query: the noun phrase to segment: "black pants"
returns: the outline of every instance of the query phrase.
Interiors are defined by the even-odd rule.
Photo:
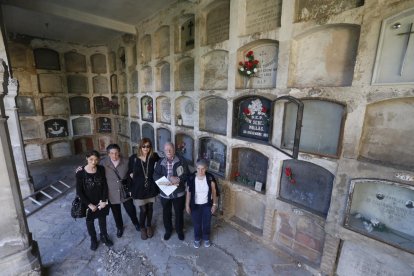
[[[87,217],[86,220],[86,224],[87,230],[92,239],[96,239],[96,232],[95,228],[94,223],[96,217]],[[97,217],[99,223],[100,233],[102,235],[107,235],[107,231],[106,216],[101,216]]]
[[[172,231],[172,207],[174,207],[175,219],[175,228],[177,233],[183,233],[183,215],[185,204],[185,196],[180,197],[172,199],[168,199],[161,197],[161,201],[163,208],[163,221],[166,233],[171,233]]]
[[[134,225],[139,225],[139,222],[138,222],[136,210],[132,199],[129,199],[123,203],[123,205],[127,213],[131,220]],[[123,222],[121,210],[121,204],[112,204],[110,205],[115,222],[118,229],[123,229]]]

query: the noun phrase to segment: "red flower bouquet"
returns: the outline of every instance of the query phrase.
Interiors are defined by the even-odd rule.
[[[253,51],[249,51],[245,56],[247,60],[246,60],[243,62],[239,62],[239,66],[240,66],[238,70],[241,75],[249,77],[256,77],[257,70],[258,72],[257,66],[259,62],[258,60],[254,59],[254,55]]]

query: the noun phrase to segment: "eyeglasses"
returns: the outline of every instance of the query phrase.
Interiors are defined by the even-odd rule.
[[[149,145],[144,145],[140,148],[151,148],[151,146]]]

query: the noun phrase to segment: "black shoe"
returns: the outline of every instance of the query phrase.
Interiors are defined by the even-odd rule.
[[[108,235],[107,234],[105,235],[106,234],[101,234],[100,237],[101,242],[102,242],[107,246],[109,247],[113,245],[113,242],[110,240]]]
[[[184,240],[185,236],[184,237],[184,233],[178,233],[178,236],[179,240]]]
[[[134,226],[137,232],[138,231],[139,233],[140,229],[140,225],[138,224],[134,224]]]
[[[164,240],[169,240],[171,236],[171,233],[170,232],[166,232],[164,235]]]
[[[117,234],[116,234],[118,238],[121,238],[123,234],[123,228],[118,228],[117,230]]]
[[[95,238],[91,238],[91,243],[90,248],[92,251],[96,251],[98,247],[99,244],[96,237]]]

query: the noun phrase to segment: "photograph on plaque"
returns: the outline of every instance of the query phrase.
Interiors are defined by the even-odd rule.
[[[142,120],[146,121],[153,122],[153,102],[152,98],[148,96],[144,96],[141,100],[141,104]]]
[[[44,123],[45,127],[46,135],[47,138],[61,137],[65,137],[68,136],[68,130],[67,121],[62,119],[51,119],[53,120],[49,120]]]
[[[98,133],[111,133],[112,131],[111,119],[106,117],[101,117],[96,119],[97,123],[97,129]]]
[[[379,179],[352,179],[345,221],[345,227],[359,233],[407,251],[414,253],[414,187],[411,186]]]
[[[219,173],[220,164],[219,162],[212,160],[210,160],[209,166],[208,168],[209,170],[217,173],[218,171]]]
[[[206,160],[208,162],[209,166],[208,170],[213,173],[221,176],[225,176],[226,162],[226,156],[227,146],[223,143],[216,139],[208,137],[204,137],[199,139],[199,143],[198,158]]]

